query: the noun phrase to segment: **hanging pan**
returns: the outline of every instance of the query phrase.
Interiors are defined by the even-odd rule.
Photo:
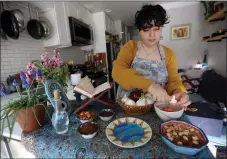
[[[18,22],[16,18],[12,12],[7,10],[4,10],[4,3],[2,2],[3,11],[1,13],[1,27],[5,34],[11,38],[14,39],[18,39],[19,37],[19,27]]]
[[[18,9],[15,9],[11,11],[12,13],[16,18],[18,22],[19,27],[19,31],[22,32],[25,28],[25,18],[22,12]]]
[[[44,28],[44,37],[45,39],[49,39],[51,34],[51,30],[50,27],[51,29],[51,24],[50,23],[47,19],[43,17],[39,17],[39,20],[42,25]]]
[[[37,18],[37,19],[31,19],[31,11],[29,6],[28,5],[30,15],[30,19],[27,25],[27,30],[30,36],[34,38],[35,39],[39,40],[40,39],[44,36],[44,28],[40,22],[38,21],[38,13],[36,8]]]

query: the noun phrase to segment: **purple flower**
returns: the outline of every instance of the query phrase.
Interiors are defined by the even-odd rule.
[[[6,96],[6,92],[5,88],[2,88],[1,91],[1,96]]]
[[[43,75],[42,71],[40,70],[39,70],[35,73],[37,73],[38,77],[42,77]]]
[[[25,80],[27,78],[24,72],[21,72],[20,75],[21,80]]]
[[[31,72],[31,74],[33,78],[36,77],[36,73],[35,69],[32,69]]]
[[[29,86],[29,85],[26,80],[22,80],[22,87],[24,88],[28,88]]]
[[[12,86],[18,86],[18,84],[16,80],[17,79],[14,79],[12,84],[14,85]]]

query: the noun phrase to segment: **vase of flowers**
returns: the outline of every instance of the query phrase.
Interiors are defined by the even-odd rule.
[[[65,92],[67,92],[67,88],[68,86],[67,82],[69,79],[69,74],[68,65],[66,62],[65,64],[61,61],[60,57],[60,53],[58,49],[56,49],[53,51],[53,55],[51,59],[51,56],[50,58],[51,52],[47,52],[45,48],[45,53],[41,54],[41,62],[35,63],[35,66],[44,73],[45,79],[46,80],[53,79],[57,81],[57,82],[61,84],[64,89]]]
[[[21,72],[20,75],[20,81],[14,79],[13,84],[16,88],[18,93],[18,97],[16,99],[12,99],[5,105],[1,107],[1,119],[2,123],[1,128],[1,133],[3,133],[4,128],[8,126],[10,133],[10,138],[11,136],[15,123],[17,120],[19,124],[23,130],[23,131],[28,132],[32,132],[38,129],[42,126],[44,126],[46,114],[51,119],[48,113],[48,109],[46,105],[47,99],[46,95],[44,94],[39,94],[38,91],[42,86],[43,88],[43,78],[44,80],[43,74],[40,70],[34,67],[28,67],[30,64],[26,67],[28,68],[27,72]],[[6,96],[6,92],[5,87],[1,88],[1,96]],[[25,91],[25,93],[21,93],[19,90],[19,87],[20,83]]]

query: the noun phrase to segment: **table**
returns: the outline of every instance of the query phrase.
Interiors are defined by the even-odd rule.
[[[87,140],[83,138],[77,131],[78,127],[81,123],[73,113],[70,117],[69,131],[65,135],[60,135],[56,134],[50,122],[49,122],[37,131],[32,133],[22,133],[21,140],[25,147],[28,151],[33,153],[37,158],[80,158],[78,159],[87,158],[149,158],[190,158],[196,159],[201,158],[214,158],[208,147],[207,147],[198,154],[194,156],[189,156],[181,154],[175,152],[166,145],[161,139],[159,132],[159,128],[162,122],[156,114],[153,109],[149,113],[142,115],[129,115],[125,114],[121,108],[118,108],[115,110],[117,113],[111,121],[105,122],[98,118],[94,120],[99,124],[100,130],[96,136],[92,139]],[[106,137],[105,130],[108,124],[112,121],[118,118],[125,117],[127,116],[135,117],[146,121],[152,129],[152,137],[150,141],[146,144],[140,147],[132,149],[127,149],[121,148],[112,144]],[[98,111],[102,108],[101,104],[95,103],[86,108],[93,111]],[[179,120],[187,121],[188,120],[184,114]]]

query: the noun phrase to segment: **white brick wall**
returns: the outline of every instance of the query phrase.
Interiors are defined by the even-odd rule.
[[[36,40],[31,37],[28,33],[26,29],[24,31],[20,33],[19,39],[15,40],[8,38],[8,40],[5,40],[1,39],[1,82],[6,83],[6,78],[10,75],[12,75],[22,71],[25,71],[27,63],[30,61],[35,60],[40,60],[40,55],[43,51],[42,47],[43,45],[43,41],[41,40]],[[84,61],[84,53],[77,47],[69,47],[71,48],[66,48],[60,49],[61,57],[63,61],[75,60],[74,61],[74,63],[83,63]],[[20,9],[23,13],[26,19],[26,24],[30,18],[28,9],[22,7],[13,3],[7,2],[5,2],[4,5],[5,9],[10,9],[8,10],[16,9]],[[36,19],[36,15],[35,12],[32,12],[32,17]]]

